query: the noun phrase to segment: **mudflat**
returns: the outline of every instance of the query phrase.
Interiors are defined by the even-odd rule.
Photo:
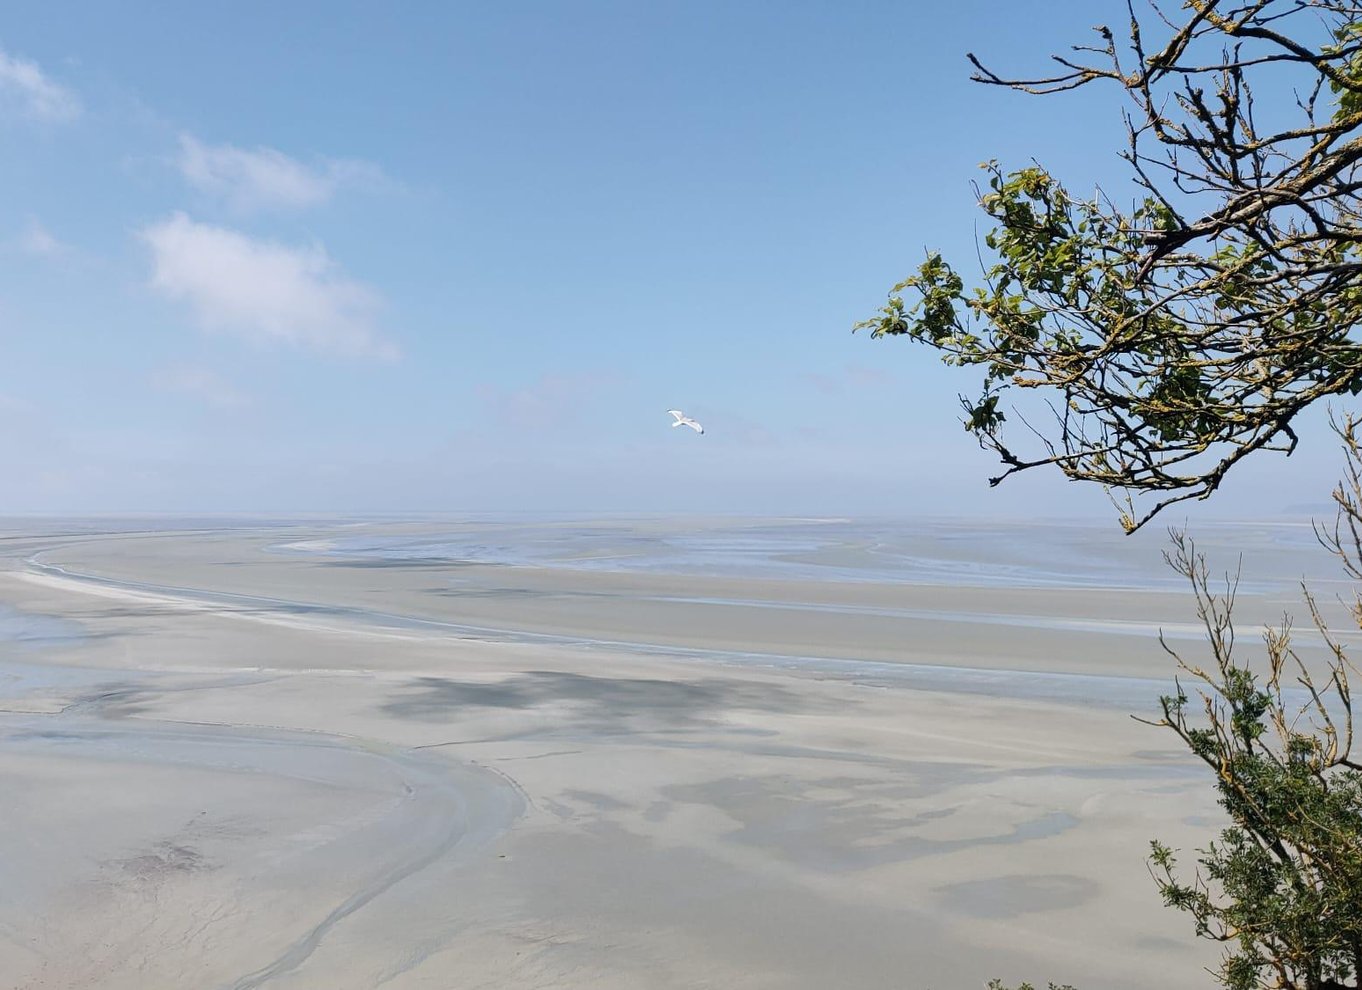
[[[1155,635],[1195,654],[1198,644],[1189,595],[1170,584],[991,580],[987,551],[949,582],[862,567],[866,541],[832,540],[781,552],[781,565],[705,566],[705,553],[659,558],[649,540],[666,531],[718,546],[733,536],[695,523],[614,521],[608,531],[550,560],[409,548],[450,532],[486,542],[488,528],[444,522],[128,527],[16,525],[0,543],[0,766],[8,794],[0,806],[0,968],[5,986],[138,988],[757,987],[981,987],[991,976],[1094,987],[1201,986],[1213,951],[1193,940],[1186,920],[1163,909],[1143,864],[1151,837],[1189,851],[1209,839],[1219,817],[1207,777],[1162,733],[1128,717],[1151,713],[1173,670]],[[1290,589],[1276,583],[1242,593],[1246,622],[1279,614]]]

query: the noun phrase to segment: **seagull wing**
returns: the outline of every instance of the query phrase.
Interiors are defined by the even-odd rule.
[[[675,418],[677,422],[684,422],[686,417],[684,415],[682,411],[673,409],[666,411]]]

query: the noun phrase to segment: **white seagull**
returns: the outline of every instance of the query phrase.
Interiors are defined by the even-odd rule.
[[[698,435],[703,435],[705,431],[701,425],[696,421],[684,415],[683,411],[672,409],[667,412],[674,417],[673,427],[686,426],[692,428]]]

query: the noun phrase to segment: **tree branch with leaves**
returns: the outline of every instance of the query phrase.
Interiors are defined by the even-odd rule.
[[[947,363],[983,369],[983,388],[963,401],[966,428],[1004,464],[992,485],[1019,471],[1052,465],[1072,479],[1099,483],[1122,501],[1124,528],[1134,530],[1171,504],[1212,494],[1239,460],[1261,450],[1290,453],[1298,441],[1291,422],[1306,408],[1324,397],[1362,392],[1362,92],[1362,3],[1342,0],[1187,0],[1180,24],[1151,3],[1143,24],[1132,6],[1123,44],[1108,27],[1097,27],[1098,43],[1055,58],[1060,72],[1031,80],[999,76],[971,55],[976,81],[1045,96],[1097,84],[1114,84],[1125,97],[1126,164],[1138,195],[1123,209],[1102,193],[1078,198],[1038,163],[1010,172],[990,161],[980,204],[994,225],[983,241],[992,258],[973,287],[939,254],[931,253],[874,317],[855,325],[876,337],[905,335],[936,349]],[[1051,414],[1045,423],[1027,423],[1032,446],[1024,450],[1003,437],[1008,418],[1001,402],[1012,388],[1043,393]],[[1261,110],[1254,87],[1272,89],[1277,104]]]
[[[1184,676],[1199,689],[1197,702],[1179,680],[1174,694],[1161,698],[1161,718],[1151,723],[1171,730],[1215,775],[1221,803],[1231,822],[1200,855],[1192,878],[1181,876],[1175,851],[1155,841],[1149,865],[1167,905],[1192,914],[1198,934],[1227,945],[1218,976],[1227,989],[1290,988],[1297,990],[1353,990],[1362,984],[1362,757],[1354,751],[1353,677],[1362,675],[1328,627],[1315,598],[1305,589],[1305,601],[1329,656],[1322,672],[1312,669],[1295,648],[1289,621],[1265,631],[1266,667],[1260,674],[1236,658],[1233,619],[1235,580],[1227,579],[1224,592],[1214,591],[1205,560],[1184,535],[1175,534],[1168,562],[1190,582],[1207,636],[1209,662],[1193,663],[1163,643]],[[1332,527],[1316,527],[1316,535],[1354,578],[1362,577],[1362,445],[1357,418],[1335,423],[1349,459],[1344,481],[1333,491],[1338,514]],[[1362,598],[1353,598],[1352,617],[1362,628]]]

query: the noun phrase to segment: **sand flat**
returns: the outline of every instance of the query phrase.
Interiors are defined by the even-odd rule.
[[[1009,625],[836,611],[837,605],[1067,618],[1157,621],[1188,602],[1169,591],[1129,597],[1051,588],[952,588],[467,565],[353,566],[354,560],[277,553],[279,543],[328,534],[277,530],[16,539],[0,573],[0,601],[20,613],[80,626],[84,637],[0,648],[18,674],[0,681],[0,763],[19,796],[0,813],[0,861],[25,863],[0,897],[0,967],[20,987],[795,987],[980,986],[992,976],[1114,987],[1139,987],[1152,968],[1172,987],[1201,985],[1208,954],[1160,904],[1142,864],[1150,837],[1189,847],[1205,841],[1217,813],[1206,779],[1159,732],[1131,721],[1119,700],[1098,706],[1078,699],[1125,684],[1135,698],[1167,670],[1155,644],[1129,632]],[[884,663],[911,668],[920,660],[943,670],[927,681],[883,676]],[[1021,628],[1032,644],[987,663],[991,650]]]

